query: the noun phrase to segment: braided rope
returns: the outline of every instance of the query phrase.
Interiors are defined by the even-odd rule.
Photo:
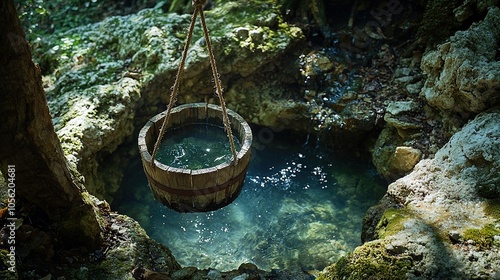
[[[154,146],[151,163],[154,167],[154,160],[158,151],[161,142],[165,132],[169,119],[170,119],[171,111],[176,100],[178,93],[180,80],[183,72],[184,72],[185,63],[187,56],[188,50],[192,36],[197,15],[198,10],[195,9],[192,16],[186,41],[182,55],[181,61],[179,66],[174,84],[171,93],[169,103],[167,109],[166,115],[163,122],[158,138]],[[194,0],[193,2],[193,3],[197,0]]]
[[[216,64],[212,48],[208,30],[206,25],[205,18],[204,14],[202,9],[199,9],[200,17],[203,29],[209,55],[212,70],[215,84],[216,86],[216,90],[222,110],[223,114],[223,120],[226,132],[230,142],[231,150],[235,165],[237,162],[237,154],[235,146],[229,119],[223,96],[223,91],[219,77],[219,75]]]
[[[229,140],[233,157],[233,164],[237,164],[237,154],[235,146],[231,127],[224,99],[222,94],[223,92],[212,48],[208,30],[206,25],[205,18],[203,11],[203,6],[207,0],[192,0],[192,4],[194,7],[194,11],[192,16],[186,41],[181,60],[171,94],[165,117],[157,140],[154,146],[151,163],[154,167],[154,161],[171,115],[171,111],[176,100],[178,93],[179,85],[182,74],[184,70],[188,50],[192,36],[196,19],[198,13],[200,13],[200,17],[209,54],[210,62],[216,87],[216,91],[222,109],[224,126]]]

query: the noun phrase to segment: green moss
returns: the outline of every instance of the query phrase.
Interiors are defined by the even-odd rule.
[[[266,18],[270,13],[279,14],[279,10],[278,10],[274,0],[249,0],[247,1],[228,1],[222,5],[218,5],[212,10],[204,12],[208,18],[212,18],[218,21],[224,19],[223,24],[233,23],[244,23],[248,25],[261,25],[262,21],[266,21]],[[218,30],[214,30],[215,33]]]
[[[258,51],[265,52],[271,52],[282,49],[287,46],[289,41],[302,38],[304,37],[300,28],[290,26],[284,22],[280,15],[276,1],[254,1],[229,2],[218,6],[213,11],[207,11],[207,20],[212,38],[218,40],[224,40],[225,37],[233,39],[224,44],[224,54],[229,55],[233,50],[238,54],[242,49],[246,49],[252,52]],[[248,29],[249,37],[238,37],[235,31],[238,27]],[[195,41],[197,36],[201,36],[200,30],[195,29]]]
[[[387,236],[393,235],[404,229],[404,223],[407,219],[412,217],[412,214],[408,210],[404,209],[395,209],[392,208],[385,210],[380,219],[376,227],[376,230],[379,236],[379,238],[383,238]]]
[[[492,247],[500,247],[500,241],[495,240],[495,236],[500,236],[500,228],[494,224],[488,224],[482,228],[476,229],[478,228],[471,228],[466,230],[463,235],[464,240],[469,241],[467,240],[472,240],[477,247],[481,250],[486,250]]]
[[[8,269],[12,266],[9,262],[9,256],[8,258],[9,251],[2,249],[0,251],[0,266],[4,268],[0,271],[0,279],[11,280],[18,279],[17,271],[17,267],[15,272],[13,272]]]
[[[487,250],[493,247],[500,247],[500,242],[497,238],[495,241],[495,236],[500,236],[500,199],[493,199],[486,202],[484,209],[484,213],[489,216],[493,217],[496,221],[492,223],[486,225],[481,228],[470,228],[465,230],[462,236],[464,241],[468,241],[471,240],[475,246],[477,246],[479,250]]]
[[[386,251],[384,243],[379,241],[370,242],[356,248],[353,253],[341,258],[337,263],[327,268],[319,275],[318,280],[343,279],[404,279],[408,270],[412,265],[411,257],[405,256],[406,257],[391,255]]]

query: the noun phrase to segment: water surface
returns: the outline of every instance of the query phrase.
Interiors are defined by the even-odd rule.
[[[317,147],[303,146],[304,142],[289,135],[282,137],[276,136],[266,145],[254,141],[253,155],[242,192],[233,203],[221,209],[206,213],[178,213],[164,206],[153,198],[138,158],[131,166],[124,179],[121,194],[114,200],[113,209],[137,219],[151,237],[169,247],[180,264],[184,266],[195,266],[199,268],[213,268],[225,271],[236,269],[242,262],[251,262],[263,269],[320,269],[334,262],[360,244],[362,219],[366,210],[382,197],[386,188],[372,166],[349,158],[342,158]]]
[[[167,131],[158,150],[156,157],[157,160],[169,166],[180,168],[193,170],[212,167],[225,162],[230,162],[232,158],[229,139],[223,127],[209,124],[191,124],[185,126]],[[233,136],[233,139],[237,152],[241,146],[237,138]]]

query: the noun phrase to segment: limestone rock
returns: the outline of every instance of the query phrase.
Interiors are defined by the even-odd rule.
[[[411,171],[416,164],[417,164],[421,157],[422,153],[420,150],[410,147],[401,146],[397,147],[390,163],[390,165],[393,169],[398,170],[405,172]]]
[[[459,31],[447,42],[440,45],[437,50],[430,51],[424,55],[421,67],[427,79],[421,92],[422,97],[426,99],[429,104],[446,112],[455,112],[465,115],[482,112],[500,102],[500,96],[497,92],[500,88],[500,63],[497,58],[497,50],[500,45],[500,8],[492,7],[483,21],[473,25],[466,31]]]
[[[52,112],[55,129],[70,165],[84,176],[87,189],[101,198],[109,198],[108,194],[115,192],[118,186],[117,182],[112,183],[109,173],[114,173],[112,167],[117,165],[106,166],[103,162],[99,162],[98,157],[109,155],[133,132],[133,120],[135,116],[134,103],[140,99],[140,89],[138,81],[130,78],[124,78],[116,83],[102,86],[97,85],[81,90],[60,91],[58,95],[54,96],[55,92],[48,92],[48,102]],[[98,170],[108,170],[105,175]],[[57,85],[65,80],[63,78]]]
[[[408,136],[415,133],[418,129],[422,128],[422,124],[418,123],[414,121],[405,115],[418,109],[418,103],[411,101],[397,101],[391,103],[387,106],[386,113],[384,116],[384,120],[391,126],[397,129],[398,135],[404,139],[410,137]]]
[[[235,83],[228,91],[226,97],[226,101],[229,107],[237,112],[245,118],[248,122],[259,125],[271,127],[276,130],[281,130],[285,128],[297,130],[303,130],[311,120],[307,117],[308,109],[306,104],[292,100],[280,98],[283,91],[282,87],[273,83],[255,83],[246,79],[244,79]]]
[[[389,187],[387,194],[405,204],[417,198],[426,198],[435,201],[446,202],[476,200],[478,195],[487,198],[500,198],[500,140],[500,122],[500,113],[498,109],[491,112],[481,114],[463,128],[460,132],[456,133],[444,147],[437,152],[433,160],[424,160],[418,164],[412,174],[396,182]],[[409,185],[405,182],[420,182],[421,183]]]
[[[92,253],[93,258],[85,259],[79,259],[79,261],[71,261],[72,265],[62,267],[60,273],[70,279],[101,279],[105,280],[124,279],[170,279],[169,275],[181,268],[168,248],[149,238],[145,231],[136,221],[129,217],[122,215],[110,212],[109,205],[104,201],[100,201],[92,196],[94,203],[98,204],[103,218],[107,224],[106,238],[102,248]]]
[[[395,128],[391,127],[387,127],[382,130],[371,152],[372,156],[372,161],[380,174],[389,181],[393,181],[400,178],[405,175],[407,175],[420,160],[422,157],[422,151],[413,147],[405,145],[406,141],[400,137]]]

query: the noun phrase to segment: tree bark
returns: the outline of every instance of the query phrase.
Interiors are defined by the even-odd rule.
[[[95,207],[91,201],[83,186],[79,186],[74,180],[54,129],[43,89],[39,67],[33,63],[29,46],[25,38],[25,34],[20,26],[13,0],[1,0],[0,5],[0,161],[2,174],[6,175],[8,166],[15,166],[15,173],[16,197],[21,198],[43,210],[51,220],[61,238],[66,242],[76,245],[86,245],[91,248],[100,243],[102,236],[102,230]]]

